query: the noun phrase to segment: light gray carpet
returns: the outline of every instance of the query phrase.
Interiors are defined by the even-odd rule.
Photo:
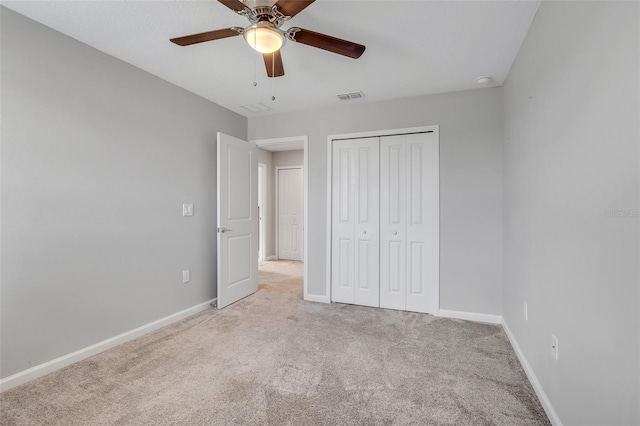
[[[358,424],[545,425],[549,423],[503,331],[498,326],[437,318],[428,315],[338,304],[327,305],[302,301],[301,264],[285,263],[282,270],[297,271],[294,278],[263,284],[257,293],[221,311],[210,310],[108,351],[0,395],[1,425],[166,425],[170,424],[193,425],[259,424],[290,425],[320,424],[341,425]],[[273,269],[262,273],[264,277],[277,273],[277,265]]]

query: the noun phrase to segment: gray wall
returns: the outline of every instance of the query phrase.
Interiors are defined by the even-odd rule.
[[[247,119],[6,9],[1,9],[2,89],[2,149],[1,172],[2,185],[1,344],[1,376],[4,377],[127,331],[215,297],[216,269],[216,131],[221,131],[246,140]],[[195,203],[195,217],[181,217],[181,203]],[[182,285],[181,270],[191,269],[191,283]]]
[[[309,224],[309,290],[311,294],[324,295],[326,282],[327,135],[440,124],[441,217],[441,309],[447,309],[500,315],[502,306],[502,143],[503,139],[502,88],[493,88],[365,104],[354,103],[335,108],[296,112],[249,119],[249,139],[261,139],[305,135],[309,136]]]
[[[274,167],[302,166],[304,161],[304,150],[292,150],[290,151],[279,151],[273,153]]]
[[[265,210],[263,213],[263,223],[265,235],[265,257],[275,256],[275,204],[274,200],[275,196],[274,181],[274,175],[273,152],[259,148],[259,162],[266,165],[265,194]]]
[[[504,233],[505,275],[504,317],[564,425],[640,425],[639,362],[639,221],[637,216],[639,187],[638,161],[639,157],[639,4],[634,2],[543,2],[504,87],[505,99],[505,229]],[[555,362],[549,353],[552,333],[559,337],[559,359]],[[524,322],[523,303],[528,302],[529,320]]]

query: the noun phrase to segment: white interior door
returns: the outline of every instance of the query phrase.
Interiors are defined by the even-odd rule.
[[[418,133],[404,136],[406,140],[407,160],[407,200],[406,209],[407,233],[406,310],[410,311],[436,314],[439,306],[439,144],[437,135],[433,133]]]
[[[379,306],[380,297],[379,282],[379,137],[350,140],[334,141],[333,151],[332,184],[333,188],[332,213],[332,301],[351,303],[368,306]]]
[[[380,142],[381,156],[384,160],[381,164],[381,258],[380,266],[381,282],[381,307],[419,312],[436,313],[438,309],[439,285],[439,204],[438,137],[432,133],[413,134],[382,137]]]
[[[303,234],[303,173],[301,168],[290,168],[286,169],[278,169],[278,258],[290,260],[302,260]]]
[[[223,308],[257,291],[258,287],[258,219],[257,215],[258,197],[257,185],[258,157],[257,147],[253,144],[218,132],[217,169],[217,216],[218,221],[217,256],[217,308]]]
[[[331,301],[346,303],[355,303],[355,295],[354,276],[355,272],[354,257],[355,188],[354,182],[355,178],[354,166],[355,146],[349,141],[334,141],[332,153],[332,215],[331,284]]]
[[[384,308],[406,310],[406,251],[407,231],[406,227],[407,179],[406,169],[407,159],[407,152],[404,135],[381,137],[380,148],[381,161],[380,170],[380,202],[380,306]]]
[[[331,219],[331,301],[436,314],[439,307],[439,149],[438,135],[432,131],[421,133],[333,141],[332,152]]]

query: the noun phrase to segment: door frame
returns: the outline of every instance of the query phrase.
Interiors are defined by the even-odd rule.
[[[331,303],[331,280],[332,238],[332,176],[333,172],[332,167],[333,151],[332,149],[334,140],[352,139],[389,136],[431,132],[435,133],[438,139],[438,147],[439,145],[439,125],[429,125],[427,126],[372,131],[330,135],[327,136],[327,204],[326,249],[326,270],[325,297],[317,296],[316,301],[327,303]],[[436,311],[439,311],[440,303],[440,285],[438,281],[438,298]],[[440,150],[438,150],[438,164],[440,161]],[[440,261],[439,248],[438,253],[438,263],[440,266]],[[438,245],[440,248],[440,238],[438,238]],[[441,205],[439,200],[438,207]]]
[[[262,182],[261,188],[259,188],[259,195],[258,193],[259,202],[262,208],[259,215],[259,252],[260,252],[259,261],[265,261],[266,257],[265,250],[265,230],[266,214],[267,212],[265,200],[266,200],[267,170],[267,164],[259,162],[258,165],[258,175]]]
[[[268,146],[292,147],[292,149],[298,149],[301,144],[303,151],[303,215],[304,228],[303,231],[303,296],[304,300],[313,301],[318,301],[323,302],[324,297],[311,294],[309,294],[308,287],[308,269],[309,263],[308,254],[309,252],[308,247],[309,237],[308,233],[309,227],[308,215],[309,209],[308,195],[309,191],[308,173],[305,172],[308,170],[309,152],[308,135],[278,138],[251,140],[260,148]]]
[[[304,185],[305,173],[303,165],[293,165],[291,166],[279,166],[275,167],[275,236],[275,244],[276,258],[279,259],[279,190],[279,170],[300,169],[302,173],[303,181],[303,198],[305,193]],[[303,239],[302,254],[303,260],[305,251],[304,244],[305,238],[304,231],[306,227],[304,211],[304,204],[303,207]]]

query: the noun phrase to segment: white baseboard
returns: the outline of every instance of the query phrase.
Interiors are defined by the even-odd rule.
[[[330,300],[328,296],[327,296],[308,294],[304,295],[304,300],[309,301],[322,303],[326,303],[326,304],[330,303]]]
[[[521,350],[516,340],[504,319],[502,321],[502,325],[509,340],[535,391],[549,419],[554,426],[562,426],[562,423],[560,419],[543,389],[532,368],[528,361]]]
[[[211,303],[215,302],[218,299],[213,299],[208,301],[194,306],[113,337],[47,362],[43,363],[0,380],[0,392],[7,390],[48,374],[62,368],[95,355],[99,353],[144,335],[195,314],[210,308]]]
[[[481,322],[495,324],[502,324],[502,317],[499,315],[485,314],[461,311],[447,310],[440,309],[436,316],[450,318]]]
[[[270,261],[277,260],[277,257],[275,256],[267,256],[266,259],[266,261]]]

